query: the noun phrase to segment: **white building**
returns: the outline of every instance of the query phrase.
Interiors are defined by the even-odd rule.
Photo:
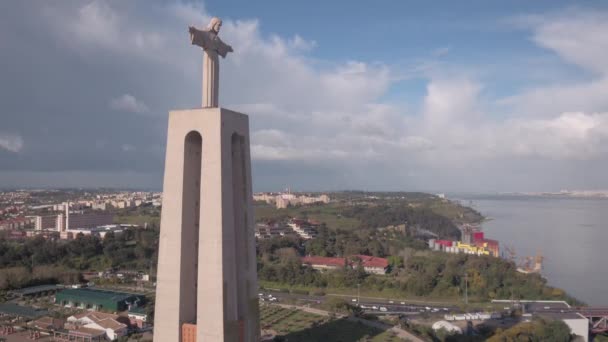
[[[433,330],[436,331],[443,329],[449,333],[454,334],[462,334],[462,330],[457,326],[451,323],[444,320],[440,321],[438,321],[433,324],[432,327]]]
[[[92,311],[94,312],[86,312],[68,317],[67,321],[75,325],[76,326],[105,332],[105,337],[109,340],[113,341],[118,339],[119,337],[127,335],[128,329],[127,325],[118,321],[119,317],[118,315]]]
[[[293,219],[288,222],[288,226],[297,234],[304,239],[311,239],[315,237],[316,237],[317,233],[316,229],[313,227],[307,222],[302,220]]]

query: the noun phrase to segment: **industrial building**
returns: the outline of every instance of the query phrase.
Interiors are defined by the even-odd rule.
[[[145,298],[143,295],[95,289],[85,288],[83,289],[66,289],[60,292],[55,295],[55,303],[67,307],[76,307],[86,309],[100,310],[114,312],[124,311],[133,307],[137,307],[144,304]]]
[[[56,215],[40,216],[33,216],[28,218],[33,221],[36,231],[49,230],[55,230],[61,233],[62,238],[66,238],[66,237],[70,230],[75,230],[90,229],[101,226],[113,224],[114,215],[111,213],[100,213],[96,212],[82,213],[70,213],[69,204],[64,204],[65,211]]]
[[[85,213],[81,214],[69,214],[69,225],[68,229],[81,229],[83,228],[88,229],[97,227],[101,226],[110,225],[113,223],[114,215],[111,213]]]
[[[497,240],[487,239],[484,237],[484,233],[478,231],[471,234],[463,231],[463,241],[458,241],[444,240],[430,239],[428,243],[430,248],[434,250],[452,253],[460,253],[476,255],[490,255],[495,257],[499,257],[499,243]]]
[[[23,306],[12,303],[4,303],[0,305],[0,317],[9,316],[21,318],[34,319],[48,314],[47,310],[32,307],[28,306]]]
[[[47,296],[55,293],[63,288],[63,286],[57,285],[40,285],[38,286],[33,286],[10,291],[9,294],[18,297],[30,297]]]

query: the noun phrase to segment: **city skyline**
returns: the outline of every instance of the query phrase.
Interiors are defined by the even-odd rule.
[[[225,107],[250,113],[254,191],[279,190],[287,186],[304,191],[354,189],[377,190],[478,191],[558,191],[562,189],[607,189],[608,181],[603,175],[607,162],[608,103],[606,99],[608,66],[601,53],[608,43],[608,6],[580,1],[576,7],[557,1],[451,4],[365,6],[347,3],[292,5],[207,2],[134,2],[125,4],[100,1],[77,2],[54,5],[26,1],[2,3],[0,14],[5,54],[1,57],[0,99],[4,105],[0,130],[0,187],[99,187],[161,188],[167,110],[173,107],[198,107],[200,88],[200,71],[200,52],[188,47],[187,25],[203,26],[213,14],[224,17],[223,35],[238,48],[226,63],[221,86]],[[267,82],[254,82],[263,73]]]

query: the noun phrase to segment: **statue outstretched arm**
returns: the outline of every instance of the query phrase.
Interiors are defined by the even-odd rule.
[[[224,58],[226,57],[227,53],[232,52],[233,52],[233,48],[230,45],[226,44],[217,37],[217,50],[218,54]]]
[[[199,30],[192,26],[190,26],[189,29],[191,44],[199,46],[203,48],[207,48],[207,43],[205,37],[205,35],[207,32]]]

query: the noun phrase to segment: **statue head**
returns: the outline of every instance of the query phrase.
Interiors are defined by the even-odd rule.
[[[207,28],[209,29],[207,30],[214,31],[217,35],[217,32],[218,34],[222,24],[222,20],[216,17],[213,17],[210,22]]]

